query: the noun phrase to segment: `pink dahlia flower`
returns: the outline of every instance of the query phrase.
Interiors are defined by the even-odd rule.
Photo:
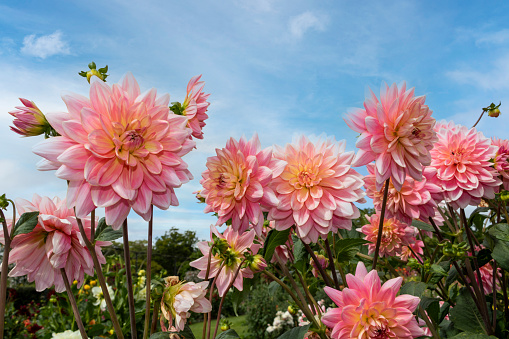
[[[186,97],[183,103],[184,114],[188,119],[188,125],[192,130],[192,136],[199,139],[203,139],[203,135],[202,128],[206,125],[204,121],[209,117],[206,112],[210,103],[206,101],[210,95],[203,93],[204,82],[200,81],[201,75],[192,78],[187,85],[187,92]]]
[[[76,279],[80,287],[83,283],[85,273],[93,277],[94,271],[92,258],[82,238],[72,209],[66,208],[66,201],[58,198],[51,199],[34,194],[32,202],[22,199],[16,199],[16,208],[20,216],[26,212],[39,211],[38,223],[31,233],[16,235],[11,244],[11,251],[8,264],[16,264],[8,275],[14,277],[26,275],[29,282],[35,281],[36,291],[41,291],[54,285],[57,292],[65,292],[65,285],[59,269],[64,268],[70,283]],[[96,253],[101,264],[107,262],[101,252],[101,247],[112,243],[97,241],[95,247]],[[91,223],[89,218],[83,218],[83,225],[88,236],[90,236]],[[3,231],[0,238],[4,243]]]
[[[251,222],[254,226],[257,233],[261,235],[264,218],[262,212],[268,208],[277,206],[278,202],[273,190],[269,185],[274,176],[278,175],[283,167],[281,162],[272,159],[272,151],[268,148],[262,151],[258,137],[256,134],[249,142],[243,136],[238,142],[234,139],[230,138],[224,149],[216,149],[216,156],[209,157],[206,164],[207,168],[202,174],[201,182],[203,189],[199,194],[204,197],[207,205],[205,212],[217,212],[218,220],[216,225],[220,225],[231,219],[233,229],[241,233],[248,229]]]
[[[332,339],[347,339],[392,338],[409,339],[418,337],[424,334],[412,313],[419,306],[420,298],[409,295],[402,295],[396,296],[401,286],[403,279],[400,277],[389,280],[382,285],[377,271],[373,270],[368,273],[363,263],[359,261],[355,275],[349,274],[345,277],[349,287],[339,291],[329,287],[323,288],[326,293],[338,307],[330,310],[322,316],[322,322],[332,329],[331,335]]]
[[[48,121],[61,136],[48,139],[36,145],[32,151],[44,158],[38,165],[41,170],[57,169],[56,176],[69,181],[67,200],[69,207],[76,207],[77,217],[82,218],[97,207],[105,207],[106,223],[118,229],[132,209],[146,220],[150,220],[151,204],[165,210],[171,205],[179,205],[173,189],[189,181],[193,177],[181,157],[194,148],[195,142],[189,139],[190,130],[186,128],[187,120],[184,116],[175,115],[168,109],[169,99],[168,93],[156,99],[156,90],[152,89],[141,95],[138,83],[129,72],[119,84],[108,85],[96,77],[92,78],[89,99],[75,93],[62,96],[70,112],[47,114]]]
[[[214,247],[210,262],[209,279],[217,276],[216,284],[218,288],[220,298],[228,291],[228,287],[233,280],[236,273],[245,258],[244,254],[247,250],[252,255],[256,255],[261,245],[253,243],[255,235],[254,229],[241,234],[229,227],[225,230],[223,234],[219,233],[215,226],[211,226],[211,238],[214,242],[214,235],[220,240],[221,246]],[[202,279],[206,279],[206,274],[208,263],[210,250],[212,245],[206,241],[198,242],[198,247],[204,256],[191,262],[190,266],[200,270],[198,277]],[[247,267],[242,267],[232,285],[241,291],[243,288],[243,278],[253,278],[253,273],[251,269]]]
[[[479,269],[479,271],[481,275],[481,279],[483,283],[484,293],[487,295],[493,293],[493,268],[492,263],[487,263]],[[497,274],[498,278],[501,278],[502,276],[500,269],[497,269]],[[476,273],[475,276],[477,282],[478,278]]]
[[[358,218],[360,214],[354,202],[366,202],[363,198],[365,194],[361,189],[364,183],[362,175],[351,168],[351,162],[354,156],[354,152],[345,152],[345,141],[337,142],[333,139],[329,139],[312,144],[304,135],[294,144],[288,144],[283,148],[277,146],[273,156],[288,163],[282,173],[272,181],[271,186],[275,190],[280,203],[276,206],[270,209],[268,218],[276,221],[276,230],[283,230],[295,225],[297,235],[306,243],[316,243],[319,238],[325,238],[330,231],[337,232],[337,229],[351,229],[351,219]]]
[[[406,177],[400,190],[395,189],[391,179],[389,187],[386,210],[386,217],[391,218],[396,218],[402,222],[410,224],[413,219],[419,219],[427,223],[429,217],[433,217],[438,214],[436,200],[440,200],[442,195],[441,187],[434,182],[434,178],[436,174],[436,169],[431,167],[425,167],[423,170],[423,177],[421,181],[418,181],[409,176]],[[367,196],[373,199],[374,206],[378,212],[382,207],[384,189],[376,189],[375,164],[367,164],[367,168],[370,174],[364,178]]]
[[[423,255],[424,241],[415,239],[415,242],[407,244],[408,245],[403,246],[401,251],[400,258],[401,260],[406,261],[411,257],[416,259],[420,259]],[[416,256],[414,254],[415,252]]]
[[[503,182],[503,186],[505,190],[509,190],[509,140],[504,139],[492,138],[492,144],[498,147],[493,163],[495,168],[498,172],[501,177]]]
[[[162,331],[183,331],[187,320],[190,316],[189,312],[202,313],[206,313],[210,312],[212,308],[211,303],[207,300],[206,295],[208,285],[208,281],[204,281],[199,283],[179,281],[179,277],[165,277],[166,284],[161,302],[161,308],[162,314],[160,319]],[[169,328],[165,327],[164,318],[169,322]],[[173,320],[175,320],[175,324],[173,326]]]
[[[49,124],[41,110],[36,106],[34,102],[26,99],[20,98],[20,100],[24,106],[14,107],[17,109],[8,113],[15,118],[13,122],[15,127],[10,126],[11,130],[23,136],[35,136],[43,134],[51,129]]]
[[[415,234],[416,230],[415,227],[410,226],[394,218],[384,218],[382,236],[379,252],[380,257],[389,256],[393,256],[401,254],[403,246],[415,242]],[[366,240],[370,241],[369,248],[369,252],[370,254],[374,253],[378,235],[380,218],[380,214],[378,213],[371,216],[365,216],[369,223],[369,224],[362,226],[358,231],[366,235]]]
[[[355,109],[345,118],[346,124],[355,131],[361,133],[356,143],[359,151],[352,165],[357,166],[362,166],[374,161],[376,165],[376,184],[378,190],[382,188],[385,181],[390,177],[396,190],[400,191],[407,174],[415,180],[420,181],[422,177],[423,166],[430,165],[430,151],[437,139],[434,129],[435,119],[431,117],[432,112],[425,103],[425,96],[414,97],[414,89],[406,90],[405,82],[400,89],[394,83],[390,88],[384,83],[381,90],[380,101],[371,90],[364,103],[364,109]]]
[[[445,200],[455,208],[464,208],[469,205],[479,205],[481,198],[493,199],[501,183],[497,170],[492,167],[493,163],[489,160],[496,158],[497,146],[491,144],[491,140],[485,137],[481,132],[477,132],[475,128],[469,129],[463,126],[450,123],[442,126],[438,132],[438,140],[431,152],[432,157],[431,166],[437,169],[436,179],[443,192]]]

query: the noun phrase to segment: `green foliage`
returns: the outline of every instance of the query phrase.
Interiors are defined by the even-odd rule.
[[[413,281],[409,282],[408,282],[402,286],[400,290],[400,294],[409,294],[414,296],[421,297],[424,292],[426,288],[426,283],[422,282],[418,282]]]
[[[304,339],[305,335],[308,331],[308,330],[310,326],[309,324],[301,327],[296,327],[286,332],[282,335],[277,338],[279,339]]]
[[[95,240],[98,241],[112,241],[122,237],[123,236],[122,231],[122,229],[116,230],[114,230],[111,226],[106,224],[105,219],[104,217],[99,220],[99,221],[95,234]]]
[[[230,329],[217,335],[215,339],[235,339],[240,338],[240,337],[234,329]]]
[[[34,229],[38,222],[38,218],[39,212],[37,211],[33,211],[35,212],[27,212],[23,213],[16,223],[13,230],[12,229],[11,238],[13,238],[19,234],[23,234],[30,233]]]
[[[451,320],[454,324],[455,328],[466,332],[470,332],[478,334],[482,334],[487,333],[480,313],[466,288],[463,288],[460,292],[459,296],[456,300],[456,304],[450,312],[450,316]]]
[[[288,241],[291,229],[289,228],[283,231],[271,230],[268,234],[263,249],[264,257],[267,262],[271,261],[273,254],[276,248],[277,247],[284,244]]]

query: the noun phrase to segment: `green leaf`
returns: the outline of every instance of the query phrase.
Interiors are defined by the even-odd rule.
[[[500,240],[507,241],[509,242],[509,224],[505,223],[500,223],[494,225],[490,227],[488,233],[495,238]]]
[[[456,300],[456,305],[450,311],[450,318],[453,323],[457,329],[468,332],[468,331],[475,334],[479,334],[486,333],[481,315],[470,295],[466,288],[462,288],[462,289]]]
[[[495,245],[491,254],[494,260],[498,263],[500,267],[507,271],[509,271],[509,244],[508,242],[499,240]]]
[[[179,335],[180,339],[196,339],[193,333],[188,324],[186,324],[184,330],[177,333],[178,332],[158,332],[153,334],[148,338],[151,339],[167,339],[169,338],[171,333],[176,333]]]
[[[348,238],[350,239],[338,239],[335,244],[336,250],[336,257],[338,262],[347,262],[351,260],[356,254],[359,250],[359,246],[369,243],[369,241],[362,239],[354,239]]]
[[[278,339],[303,339],[308,331],[310,326],[310,324],[300,327],[296,327],[286,332],[277,338]]]
[[[493,336],[489,336],[486,334],[480,334],[469,332],[463,332],[459,334],[452,337],[450,338],[453,339],[497,339],[497,337]]]
[[[153,333],[149,338],[150,339],[168,339],[170,337],[170,333],[168,332],[155,332],[157,333]]]
[[[420,301],[420,305],[427,313],[430,318],[435,324],[439,324],[440,308],[440,307],[439,303],[440,299],[423,296]]]
[[[409,294],[414,296],[421,297],[426,288],[426,283],[422,282],[408,282],[402,286],[400,290],[400,294]]]
[[[275,295],[280,292],[282,288],[280,284],[275,281],[273,281],[269,284],[268,288],[270,295]]]
[[[491,250],[486,248],[482,249],[477,253],[477,260],[479,267],[482,267],[492,260]]]
[[[121,229],[117,230],[113,230],[112,226],[106,225],[105,218],[101,218],[99,221],[95,234],[95,240],[98,241],[110,241],[115,240],[122,237],[123,236],[122,231]]]
[[[12,232],[11,237],[12,238],[20,234],[24,234],[32,232],[36,225],[37,225],[38,221],[39,212],[37,211],[33,211],[35,212],[27,212],[23,213],[16,223]]]
[[[273,254],[276,248],[277,247],[286,243],[288,240],[291,229],[291,227],[283,231],[271,230],[268,235],[265,242],[264,251],[264,257],[267,262],[271,261]]]
[[[435,264],[432,264],[431,267],[431,273],[443,276],[447,276],[448,275],[444,268],[439,265]]]
[[[234,312],[236,316],[239,316],[237,311],[239,306],[246,297],[250,294],[251,286],[252,279],[245,279],[244,282],[243,286],[243,290],[241,291],[235,288],[232,292],[232,297],[231,299]]]
[[[226,331],[219,334],[215,339],[233,339],[240,338],[240,337],[234,329],[230,329]]]
[[[299,261],[304,259],[306,262],[307,256],[307,252],[303,243],[297,236],[293,235],[292,234],[292,239],[294,244],[293,249],[294,258],[295,262],[299,262]]]
[[[412,226],[417,227],[417,228],[422,230],[434,232],[435,231],[433,227],[430,225],[422,221],[418,220],[413,220],[412,222]]]

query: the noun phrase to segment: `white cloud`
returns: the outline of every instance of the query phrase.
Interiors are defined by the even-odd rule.
[[[35,34],[29,35],[24,38],[23,45],[21,52],[25,54],[38,57],[44,59],[50,56],[61,54],[66,55],[70,54],[70,49],[67,43],[62,40],[62,32],[57,30],[53,33],[48,35],[44,35],[37,38]]]
[[[486,90],[500,90],[509,88],[509,53],[493,61],[491,69],[475,69],[471,67],[464,67],[461,69],[454,70],[446,73],[447,76],[459,83],[464,84],[468,84]]]
[[[291,18],[289,22],[289,29],[291,34],[296,37],[300,38],[308,31],[312,29],[319,31],[324,31],[326,27],[328,22],[328,18],[324,15],[319,15],[309,11],[308,11],[301,14]]]
[[[503,29],[499,31],[487,33],[480,36],[476,39],[476,44],[501,44],[507,42],[509,39],[509,29]]]

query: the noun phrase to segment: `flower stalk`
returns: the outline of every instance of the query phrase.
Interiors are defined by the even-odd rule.
[[[334,282],[335,288],[338,290],[340,290],[339,283],[336,270],[334,261],[334,257],[332,253],[331,247],[327,238],[324,241],[326,246],[327,254],[329,258],[329,267],[332,273],[332,275]]]
[[[6,302],[6,292],[7,286],[8,266],[9,256],[10,250],[11,238],[9,234],[6,220],[2,209],[0,209],[0,218],[2,219],[2,223],[4,235],[5,242],[4,249],[1,272],[0,285],[0,339],[3,339],[4,334]]]
[[[381,211],[379,224],[379,228],[378,232],[376,245],[374,254],[373,259],[373,270],[376,270],[377,263],[379,255],[380,246],[383,233],[383,226],[387,201],[390,179],[387,179],[384,186],[384,192]]]
[[[72,292],[72,291],[65,269],[61,268],[60,270],[65,286],[69,301],[72,307],[72,311],[73,311],[78,328],[83,339],[88,339],[87,333],[86,332],[82,321],[80,316],[76,301]]]
[[[331,287],[335,284],[334,283],[330,277],[326,273],[314,252],[309,245],[304,242],[303,243],[306,249],[311,256],[317,267],[326,285]]]
[[[131,262],[130,255],[128,235],[128,228],[127,219],[125,219],[122,226],[123,237],[124,257],[126,271],[127,281],[128,302],[131,332],[131,336],[133,339],[137,339],[136,319],[135,312],[134,298],[132,278]]]
[[[151,272],[152,250],[152,244],[153,222],[153,205],[151,205],[150,210],[151,216],[150,214],[150,219],[148,223],[148,232],[147,255],[146,280],[146,304],[145,317],[144,328],[143,339],[147,339],[150,331],[150,313],[151,301],[150,303],[151,295]]]

